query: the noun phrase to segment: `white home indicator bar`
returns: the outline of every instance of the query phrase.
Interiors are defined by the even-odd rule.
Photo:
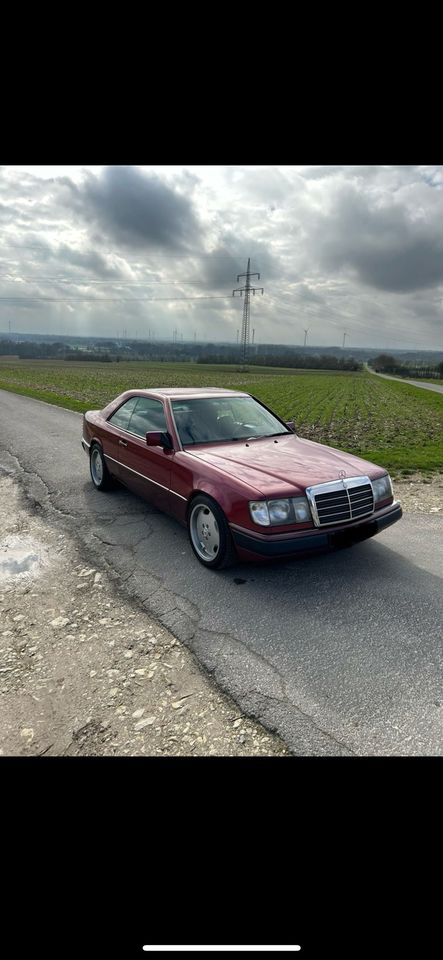
[[[177,945],[144,945],[143,950],[149,952],[203,952],[207,951],[220,952],[284,952],[301,951],[300,945],[266,945],[262,946],[254,945]]]

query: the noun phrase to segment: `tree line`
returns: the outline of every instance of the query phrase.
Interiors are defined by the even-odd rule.
[[[195,362],[207,364],[238,364],[241,360],[241,349],[228,344],[166,343],[168,342],[131,341],[121,344],[113,340],[99,341],[89,340],[87,348],[72,346],[64,342],[24,341],[14,341],[6,339],[0,341],[0,356],[17,356],[21,359],[57,359],[69,361],[112,362],[140,360]],[[248,356],[248,365],[310,369],[357,371],[362,369],[362,363],[352,357],[327,354],[300,353],[288,347],[262,345],[251,347]]]
[[[406,378],[425,378],[436,379],[443,378],[443,360],[434,366],[430,364],[417,366],[413,364],[403,363],[392,355],[383,353],[368,361],[368,364],[377,372],[387,373]]]
[[[338,357],[334,355],[319,354],[280,353],[271,352],[258,355],[249,355],[247,360],[248,366],[262,366],[305,369],[318,369],[352,371],[360,371],[364,367],[361,362],[352,357]],[[206,351],[197,359],[197,363],[206,363],[210,364],[227,363],[233,364],[239,362],[239,354],[233,351],[229,354],[211,353]]]

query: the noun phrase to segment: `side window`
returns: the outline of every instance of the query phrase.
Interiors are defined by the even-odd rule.
[[[138,399],[138,397],[132,397],[120,406],[116,412],[109,418],[108,422],[112,423],[113,425],[124,429],[128,429],[128,425],[131,415],[133,412]]]
[[[156,431],[167,432],[167,426],[163,406],[160,401],[142,397],[138,399],[127,429],[131,432],[144,439],[147,431]]]

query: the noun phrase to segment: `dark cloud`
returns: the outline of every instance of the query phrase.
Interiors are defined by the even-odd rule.
[[[74,281],[85,278],[120,279],[124,279],[128,274],[124,261],[117,263],[113,257],[104,255],[93,249],[82,249],[65,244],[51,246],[32,235],[24,235],[21,243],[7,243],[3,249],[7,254],[4,261],[0,250],[0,266],[12,275],[34,277],[38,280],[40,276],[60,277]]]
[[[180,250],[199,240],[199,226],[190,200],[167,184],[155,174],[146,174],[133,167],[108,167],[98,176],[88,173],[81,184],[77,185],[67,178],[60,178],[60,184],[69,188],[70,202],[88,221],[97,221],[113,240],[133,248],[152,247]]]
[[[86,250],[84,251],[72,248],[66,245],[61,245],[56,254],[58,261],[65,265],[73,266],[82,268],[81,276],[89,274],[93,277],[108,279],[122,279],[126,275],[123,270],[110,262],[106,257],[94,250]]]
[[[435,286],[443,281],[443,236],[430,220],[412,218],[406,208],[395,202],[386,203],[382,206],[372,205],[370,199],[352,187],[346,186],[337,195],[329,211],[315,218],[310,238],[312,251],[319,260],[321,266],[331,272],[347,268],[356,273],[361,281],[377,289],[400,293]]]
[[[325,300],[324,296],[311,289],[304,283],[298,283],[293,292],[296,296],[308,304],[312,303],[317,305],[324,306],[325,304]]]
[[[246,272],[248,259],[251,258],[251,272],[260,272],[261,280],[253,278],[252,283],[257,286],[261,284],[265,275],[268,280],[280,274],[280,268],[268,245],[251,241],[248,237],[225,232],[221,235],[219,244],[206,256],[198,261],[201,278],[205,287],[216,292],[226,292],[231,293],[233,288],[244,282],[237,283],[237,275]]]
[[[313,166],[294,167],[220,168],[216,174],[197,167],[198,175],[183,168],[157,168],[109,167],[102,170],[59,170],[64,176],[0,167],[0,293],[5,299],[0,311],[0,330],[11,318],[13,329],[113,334],[124,325],[132,334],[170,336],[176,327],[185,336],[236,339],[244,302],[231,294],[251,257],[251,270],[262,274],[254,283],[266,292],[251,301],[251,325],[256,331],[256,340],[302,343],[306,327],[311,345],[341,342],[345,328],[351,345],[371,345],[422,338],[423,346],[436,347],[441,343],[441,291],[443,287],[443,166]],[[20,296],[54,297],[54,302],[16,299]],[[71,303],[63,298],[78,296],[92,299]],[[215,296],[227,299],[188,299]]]

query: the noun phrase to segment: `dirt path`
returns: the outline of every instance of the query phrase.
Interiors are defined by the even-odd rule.
[[[136,604],[118,595],[112,582],[100,569],[89,567],[72,541],[31,510],[17,483],[9,477],[0,475],[0,753],[4,755],[215,755],[241,756],[262,755],[283,756],[289,753],[281,740],[241,714],[235,703],[221,693],[185,647]]]

